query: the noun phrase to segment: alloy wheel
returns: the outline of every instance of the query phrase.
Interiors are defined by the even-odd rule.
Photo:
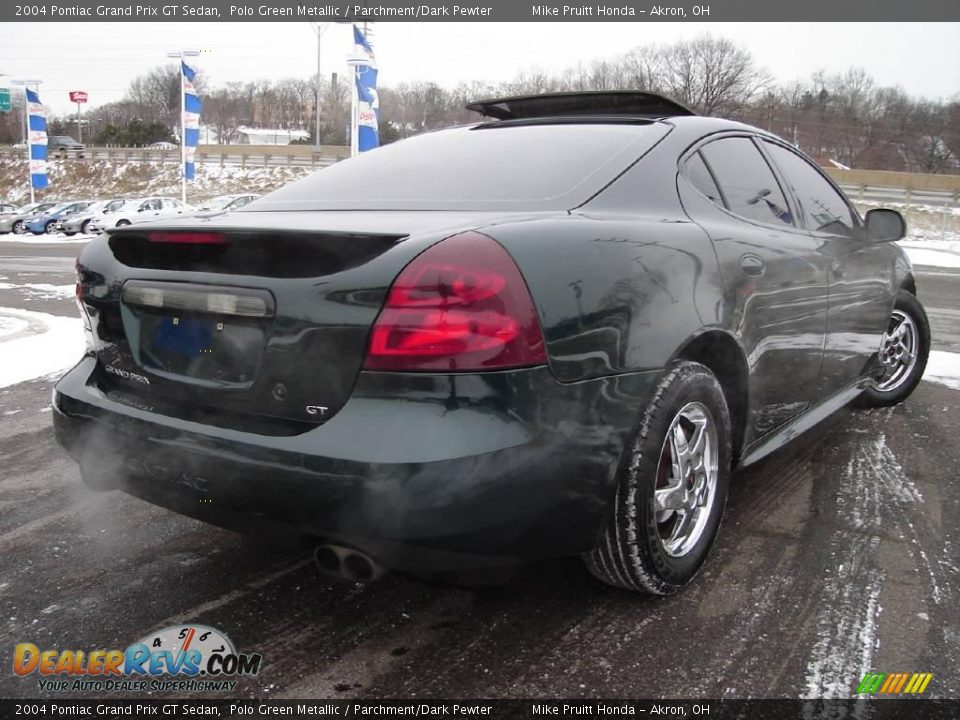
[[[715,421],[706,406],[697,402],[690,402],[680,409],[670,424],[661,452],[654,492],[654,509],[660,542],[667,555],[681,557],[689,553],[697,544],[704,532],[716,498],[718,471],[718,439]]]
[[[877,391],[890,392],[900,387],[910,376],[916,364],[919,353],[919,333],[915,322],[909,315],[900,310],[893,310],[888,330],[882,336],[879,358],[884,371],[883,376],[874,384]]]

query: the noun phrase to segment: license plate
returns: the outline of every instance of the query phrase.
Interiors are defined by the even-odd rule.
[[[264,334],[262,327],[256,322],[189,315],[177,316],[144,312],[139,314],[140,355],[147,366],[172,374],[221,382],[246,383],[253,380],[263,350]]]
[[[193,318],[163,317],[154,333],[153,348],[158,351],[171,352],[180,354],[190,358],[196,357],[203,353],[212,351],[213,335],[215,328],[215,323],[210,320]]]

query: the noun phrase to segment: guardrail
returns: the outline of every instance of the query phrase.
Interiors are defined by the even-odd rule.
[[[908,187],[886,187],[863,185],[840,184],[840,187],[852,201],[887,202],[953,207],[960,205],[960,190],[918,190]]]
[[[317,150],[309,146],[201,146],[195,153],[195,162],[201,164],[238,165],[242,167],[275,167],[280,166],[321,168],[334,164],[350,153],[348,148],[345,155],[339,146],[324,146]],[[151,148],[89,147],[83,151],[83,157],[76,157],[72,154],[65,158],[71,161],[88,162],[101,160],[113,162],[141,162],[180,163],[180,148],[165,149]],[[0,157],[13,158],[24,158],[24,149],[7,146],[0,148]]]

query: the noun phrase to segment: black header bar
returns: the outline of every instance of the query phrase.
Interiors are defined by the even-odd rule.
[[[647,22],[739,22],[760,21],[863,22],[960,21],[960,2],[952,0],[795,0],[788,2],[765,0],[668,0],[663,4],[636,0],[570,1],[464,0],[457,2],[417,2],[413,0],[362,0],[331,2],[304,2],[300,0],[191,0],[177,3],[172,0],[140,0],[134,3],[123,0],[60,0],[55,1],[0,2],[0,22],[101,22],[144,21],[155,22],[338,21],[342,22],[385,21],[428,21]]]

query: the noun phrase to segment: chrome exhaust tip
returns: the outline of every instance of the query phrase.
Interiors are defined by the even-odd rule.
[[[326,575],[353,582],[364,583],[371,582],[378,579],[387,573],[388,569],[370,556],[353,548],[332,544],[323,544],[316,547],[314,553],[314,558],[317,569]]]

